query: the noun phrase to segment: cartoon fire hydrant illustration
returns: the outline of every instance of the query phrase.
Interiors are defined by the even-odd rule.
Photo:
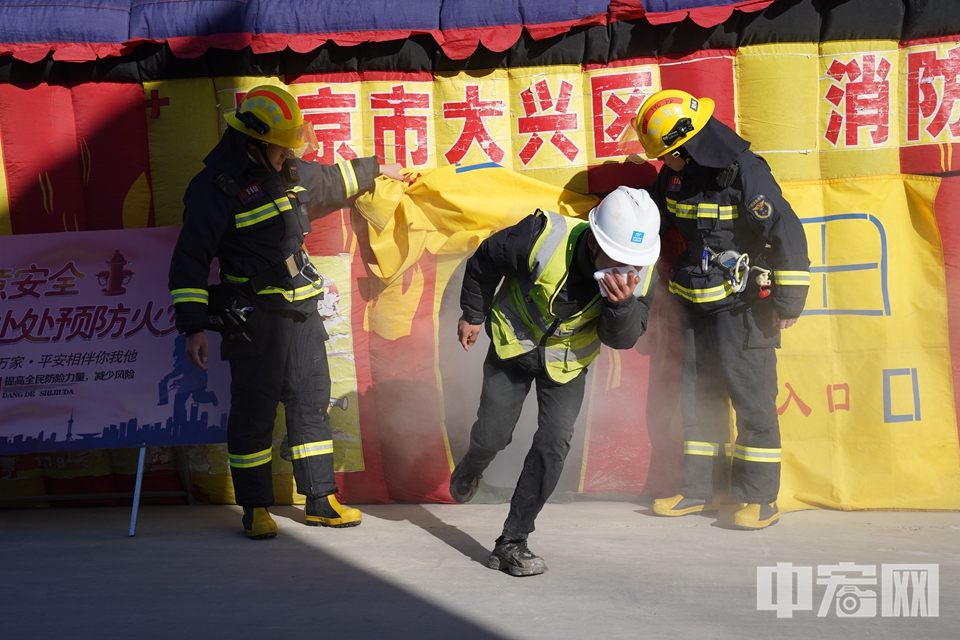
[[[124,269],[125,265],[130,264],[117,249],[107,262],[109,269],[100,272],[96,274],[99,284],[103,287],[100,294],[109,296],[125,294],[126,290],[123,286],[129,283],[134,272],[128,269]]]

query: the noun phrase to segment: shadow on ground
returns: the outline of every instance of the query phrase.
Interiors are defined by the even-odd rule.
[[[288,534],[266,541],[248,541],[239,529],[239,509],[209,505],[190,508],[189,517],[179,508],[151,507],[140,518],[136,538],[126,537],[129,509],[117,508],[4,510],[0,519],[0,545],[4,555],[0,570],[0,637],[7,638],[352,638],[462,638],[496,640],[502,637]],[[474,560],[487,555],[476,541],[421,509],[410,520]],[[291,508],[283,516],[302,522],[302,511]],[[350,535],[350,530],[324,530],[328,535]]]
[[[469,535],[461,531],[457,527],[447,524],[421,505],[404,505],[403,511],[384,508],[378,509],[374,517],[395,522],[407,521],[423,530],[475,562],[482,563],[485,567],[493,546],[492,541],[489,549]]]

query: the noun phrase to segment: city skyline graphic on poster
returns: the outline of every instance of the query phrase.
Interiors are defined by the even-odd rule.
[[[23,433],[0,435],[0,454],[9,454],[76,449],[153,446],[225,442],[228,416],[229,396],[224,399],[223,411],[215,412],[221,401],[215,392],[208,389],[208,373],[190,364],[185,351],[185,336],[177,335],[172,341],[173,368],[158,382],[156,406],[167,407],[170,414],[164,420],[139,422],[137,415],[107,424],[91,431],[74,431],[75,412],[72,408],[68,418],[58,423],[52,419],[48,429],[44,428],[34,435]],[[73,395],[74,391],[71,387],[79,383],[68,378],[64,382],[47,384],[26,383],[6,389],[30,389],[26,391],[0,390],[2,394],[29,393],[33,398],[43,393],[61,391],[57,395]]]

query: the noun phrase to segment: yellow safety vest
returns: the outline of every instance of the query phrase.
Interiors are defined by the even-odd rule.
[[[491,311],[491,325],[494,347],[500,359],[514,358],[543,346],[546,370],[551,379],[559,383],[566,383],[577,377],[599,354],[601,346],[597,331],[602,304],[599,287],[595,298],[582,310],[570,318],[559,319],[552,312],[553,301],[566,280],[575,255],[574,250],[580,237],[589,227],[588,222],[538,210],[537,215],[546,215],[546,225],[536,241],[529,257],[530,279],[508,278],[496,294]]]

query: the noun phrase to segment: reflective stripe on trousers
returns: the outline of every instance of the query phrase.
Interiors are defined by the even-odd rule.
[[[330,380],[324,342],[326,335],[318,313],[313,313],[305,318],[299,312],[258,310],[259,318],[253,343],[224,340],[221,344],[222,357],[231,363],[231,403],[228,421],[228,446],[237,504],[250,507],[260,507],[273,505],[272,465],[267,457],[272,448],[274,425],[278,403],[283,402],[290,447],[294,453],[293,468],[298,492],[309,497],[321,497],[335,492],[332,436],[327,411],[330,394]],[[254,458],[259,455],[267,459]]]
[[[333,440],[306,443],[304,444],[295,446],[290,448],[291,458],[297,460],[313,456],[329,454],[333,454]]]
[[[765,334],[759,326],[753,310],[744,306],[705,315],[685,315],[682,331],[684,349],[681,382],[681,403],[685,441],[684,484],[680,492],[687,497],[708,498],[713,493],[726,493],[725,470],[730,464],[730,498],[735,502],[761,503],[774,501],[779,491],[780,471],[780,435],[776,406],[777,384],[775,345],[779,336]],[[708,453],[708,449],[720,451],[713,446],[728,441],[730,436],[729,416],[731,403],[737,416],[737,440],[732,449],[732,458]]]
[[[251,454],[242,455],[238,454],[229,454],[229,465],[233,468],[250,468],[269,463],[272,459],[272,448],[267,449]]]

